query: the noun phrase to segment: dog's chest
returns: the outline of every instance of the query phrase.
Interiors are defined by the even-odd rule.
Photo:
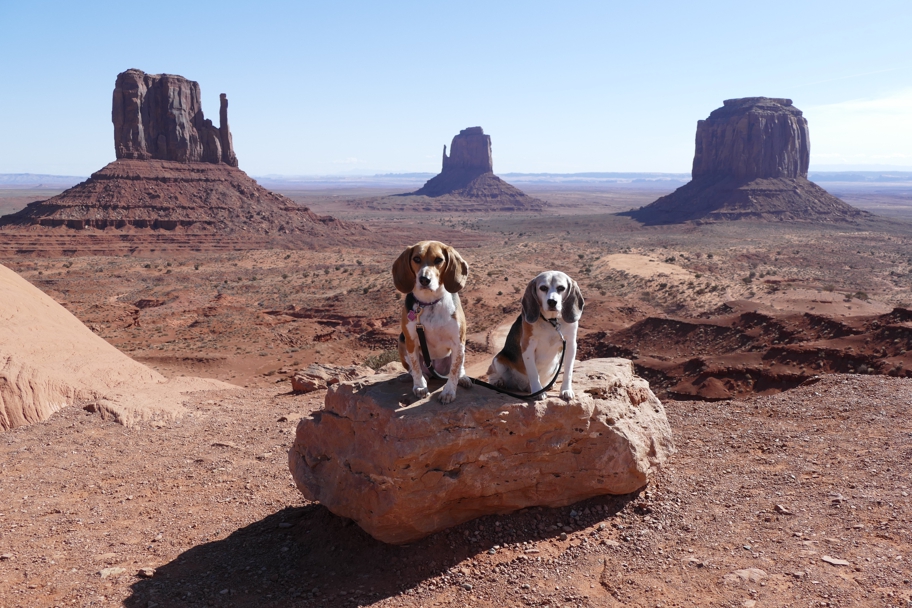
[[[456,308],[456,303],[453,297],[444,297],[441,301],[432,306],[425,306],[420,309],[420,316],[417,310],[408,315],[408,330],[414,335],[419,320],[422,325],[431,354],[434,358],[446,356],[460,340],[460,332],[459,323],[455,316]]]
[[[540,321],[532,326],[532,340],[528,341],[530,346],[534,345],[534,356],[536,365],[539,369],[551,367],[559,354],[563,345],[563,342],[559,333],[551,324],[546,321]]]

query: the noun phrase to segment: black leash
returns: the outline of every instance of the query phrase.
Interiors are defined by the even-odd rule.
[[[556,381],[561,371],[565,356],[566,346],[566,341],[560,331],[557,321],[553,319],[547,319],[552,325],[561,337],[562,343],[561,355],[558,367],[554,376],[549,383],[540,390],[526,395],[515,393],[476,378],[469,378],[474,385],[481,386],[512,397],[522,399],[532,399],[546,392],[552,388]],[[423,309],[419,308],[416,315],[416,330],[425,364],[432,375],[439,379],[448,380],[448,377],[440,375],[434,367],[427,345],[424,329],[420,321],[420,316]]]

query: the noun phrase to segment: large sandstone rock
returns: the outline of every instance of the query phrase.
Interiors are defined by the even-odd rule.
[[[713,111],[706,120],[698,120],[692,175],[694,179],[706,176],[718,176],[744,178],[807,178],[810,150],[808,124],[801,111],[792,105],[792,100],[760,97],[749,98],[725,100],[722,107]]]
[[[211,121],[204,118],[199,84],[177,75],[163,74],[147,74],[135,68],[118,74],[113,94],[112,113],[116,158],[145,160],[150,159],[191,162],[225,163],[236,167],[238,163],[233,148],[227,117],[227,97],[222,93],[220,107],[220,125],[217,129]]]
[[[433,211],[521,211],[525,210],[540,211],[543,206],[542,201],[529,196],[517,188],[505,182],[493,173],[493,162],[490,135],[484,134],[482,127],[471,127],[463,130],[453,138],[449,157],[444,144],[441,173],[430,180],[420,189],[412,194],[416,196],[435,198],[443,197],[449,201],[434,201],[423,204],[410,201],[405,205],[414,209]],[[394,199],[381,199],[387,208],[395,208]],[[480,205],[477,209],[473,203]]]
[[[339,516],[351,518],[376,539],[391,543],[405,543],[482,515],[509,512],[534,505],[563,506],[597,495],[630,493],[642,488],[673,451],[671,431],[662,405],[651,392],[646,381],[635,376],[630,361],[622,359],[596,359],[579,363],[573,380],[577,398],[568,403],[554,396],[536,403],[514,399],[480,387],[458,390],[456,402],[443,406],[432,396],[414,402],[409,384],[396,381],[393,376],[379,375],[329,387],[324,409],[301,421],[289,455],[289,466],[297,486],[307,499],[318,501]]]
[[[810,148],[808,124],[801,111],[794,107],[790,99],[752,97],[724,101],[724,106],[713,111],[707,119],[698,121],[691,182],[645,207],[623,213],[647,224],[667,224],[694,220],[721,221],[744,219],[799,221],[852,222],[870,215],[845,203],[807,179]]]
[[[84,400],[92,410],[126,423],[158,413],[172,417],[182,412],[181,394],[189,391],[232,388],[231,385],[212,380],[181,378],[168,381],[158,373],[128,357],[90,330],[57,302],[4,266],[0,265],[0,431],[44,420],[63,407]]]

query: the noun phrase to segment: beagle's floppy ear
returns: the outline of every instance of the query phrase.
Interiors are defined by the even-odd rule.
[[[561,315],[564,321],[568,323],[575,323],[580,319],[585,303],[578,284],[575,280],[570,279],[570,287],[562,305]]]
[[[536,290],[536,286],[537,282],[534,278],[527,286],[522,299],[522,303],[523,317],[526,322],[531,324],[536,322],[540,316],[541,306]]]
[[[456,293],[465,287],[468,275],[468,265],[460,255],[453,247],[446,246],[446,265],[443,271],[442,276],[443,283],[446,290],[451,293]]]
[[[411,259],[413,254],[414,246],[405,249],[401,255],[397,258],[392,267],[392,272],[395,288],[402,293],[408,293],[412,292],[415,286],[416,275],[411,265]]]

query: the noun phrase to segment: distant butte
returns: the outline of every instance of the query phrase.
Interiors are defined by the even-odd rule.
[[[490,135],[484,134],[482,127],[471,127],[462,130],[453,138],[448,156],[445,144],[443,150],[442,171],[411,195],[441,199],[429,207],[445,206],[450,211],[541,211],[544,205],[543,201],[533,198],[494,175]]]
[[[845,203],[807,179],[810,148],[808,122],[790,99],[752,97],[727,100],[706,119],[698,121],[691,182],[645,207],[622,213],[648,225],[679,223],[692,220],[719,221],[746,219],[793,221],[845,222],[858,220],[871,215]]]
[[[101,230],[136,242],[151,236],[193,241],[194,248],[242,249],[267,245],[308,246],[314,237],[343,238],[360,227],[317,215],[289,199],[265,189],[239,169],[228,122],[226,94],[220,96],[219,127],[203,116],[199,84],[177,75],[164,74],[152,75],[132,68],[118,75],[113,93],[112,114],[116,160],[93,174],[89,179],[50,199],[33,202],[17,213],[0,217],[0,231],[5,247],[21,251],[41,251],[40,235],[49,231],[57,237],[75,232],[97,234]]]

